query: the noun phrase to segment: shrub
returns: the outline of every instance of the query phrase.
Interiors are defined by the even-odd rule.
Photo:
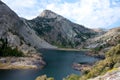
[[[79,76],[74,74],[73,74],[69,76],[68,77],[63,79],[64,80],[79,80]]]
[[[38,77],[34,80],[53,80],[55,79],[51,77],[49,78],[48,79],[46,75],[43,75]]]
[[[96,77],[96,76],[105,74],[106,72],[114,68],[114,67],[117,68],[115,67],[120,67],[120,44],[117,45],[117,46],[110,49],[105,55],[106,58],[105,59],[100,61],[96,63],[90,71],[90,72],[87,73],[89,74],[85,74],[79,78],[81,79],[79,80],[87,80],[89,78]]]
[[[16,48],[12,49],[12,48],[8,46],[8,44],[7,40],[1,39],[0,40],[2,43],[2,44],[0,48],[0,56],[6,57],[7,56],[11,56],[20,57],[24,56],[24,54]]]

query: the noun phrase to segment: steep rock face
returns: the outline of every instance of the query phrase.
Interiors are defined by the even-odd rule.
[[[0,38],[2,36],[3,38],[6,32],[7,34],[7,31],[11,31],[9,30],[15,31],[16,27],[15,26],[20,23],[18,23],[19,18],[11,9],[2,2],[0,0]]]
[[[23,43],[27,45],[30,44],[30,45],[39,49],[42,48],[56,48],[43,40],[41,39],[40,38],[40,37],[36,35],[36,33],[28,26],[27,25],[24,21],[24,19],[18,17],[16,13],[14,12],[6,5],[1,1],[0,2],[0,38],[5,38],[3,39],[7,38],[9,44],[13,46],[13,47],[17,47],[19,46],[20,48],[20,43]]]
[[[35,31],[28,26],[28,24],[26,24],[25,19],[22,19],[23,23],[23,27],[22,25],[18,30],[19,34],[23,37],[25,42],[28,44],[30,44],[38,49],[43,48],[56,48],[56,47],[51,45],[45,41],[40,38],[35,32]]]
[[[30,27],[34,29],[39,36],[46,41],[54,45],[56,45],[62,47],[62,46],[67,47],[75,47],[82,42],[89,38],[95,33],[94,31],[84,27],[84,26],[73,23],[65,18],[49,10],[44,10],[39,16],[32,20],[26,21],[26,22]]]
[[[0,0],[0,38],[5,39],[9,40],[8,41],[9,46],[13,47],[14,48],[20,46],[20,40],[22,43],[22,39],[21,41],[20,38],[18,36],[17,32],[17,28],[18,26],[16,25],[19,25],[19,18],[16,13],[15,13],[6,5],[2,2]]]

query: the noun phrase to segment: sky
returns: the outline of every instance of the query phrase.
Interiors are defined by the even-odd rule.
[[[120,25],[120,0],[1,0],[4,2],[13,10],[21,17],[23,17],[27,19],[32,19],[38,16],[43,10],[47,9],[52,11],[58,14],[63,16],[63,17],[67,18],[75,23],[83,25],[89,28],[103,28],[107,29],[110,28],[119,27]]]

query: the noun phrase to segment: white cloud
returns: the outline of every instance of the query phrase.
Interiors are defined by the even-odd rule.
[[[16,8],[20,7],[25,8],[30,7],[34,7],[34,6],[37,2],[37,0],[23,0],[25,1],[19,0],[13,0],[15,1],[11,0],[4,0],[4,2],[9,3],[7,4],[14,8],[18,7]]]
[[[104,28],[109,26],[110,25],[111,25],[119,20],[120,20],[120,14],[119,16],[120,10],[120,5],[119,7],[120,1],[116,0],[78,0],[75,2],[69,3],[65,0],[64,1],[62,0],[23,0],[25,1],[19,0],[4,0],[7,4],[21,16],[29,19],[34,17],[36,16],[45,9],[49,9],[69,19],[79,24],[82,24],[88,27],[93,28],[102,27]]]
[[[19,0],[4,0],[5,3],[13,10],[21,17],[24,17],[29,19],[35,17],[36,15],[37,10],[35,8],[36,3],[37,5],[37,0],[23,0],[25,1]],[[34,14],[33,15],[33,13],[34,13]]]
[[[109,0],[81,0],[75,3],[70,3],[58,4],[60,5],[56,4],[49,4],[47,7],[47,8],[52,10],[70,19],[74,20],[74,22],[76,22],[80,24],[82,24],[88,27],[93,28],[97,28],[99,27],[106,28],[120,19],[120,14],[119,16],[120,11],[120,7],[116,6],[118,7],[110,7],[111,4]],[[114,3],[115,5],[115,2]]]

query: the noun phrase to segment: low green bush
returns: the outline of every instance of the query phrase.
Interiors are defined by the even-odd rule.
[[[68,77],[63,79],[64,80],[78,80],[79,78],[79,76],[74,74],[73,74],[69,76]]]
[[[100,61],[96,63],[93,67],[88,73],[83,75],[84,76],[81,76],[79,80],[87,80],[88,78],[97,77],[97,76],[105,74],[106,72],[114,68],[119,67],[120,67],[120,44],[116,45],[118,46],[112,48],[106,53],[105,54],[106,59],[105,57],[105,59]]]
[[[41,75],[43,76],[39,76],[34,80],[54,80],[54,78],[50,77],[49,78],[45,75]]]
[[[0,56],[4,57],[11,56],[20,57],[24,56],[24,54],[16,48],[12,49],[12,48],[8,46],[8,44],[7,40],[1,39],[0,40],[1,44],[2,43],[0,47]]]

